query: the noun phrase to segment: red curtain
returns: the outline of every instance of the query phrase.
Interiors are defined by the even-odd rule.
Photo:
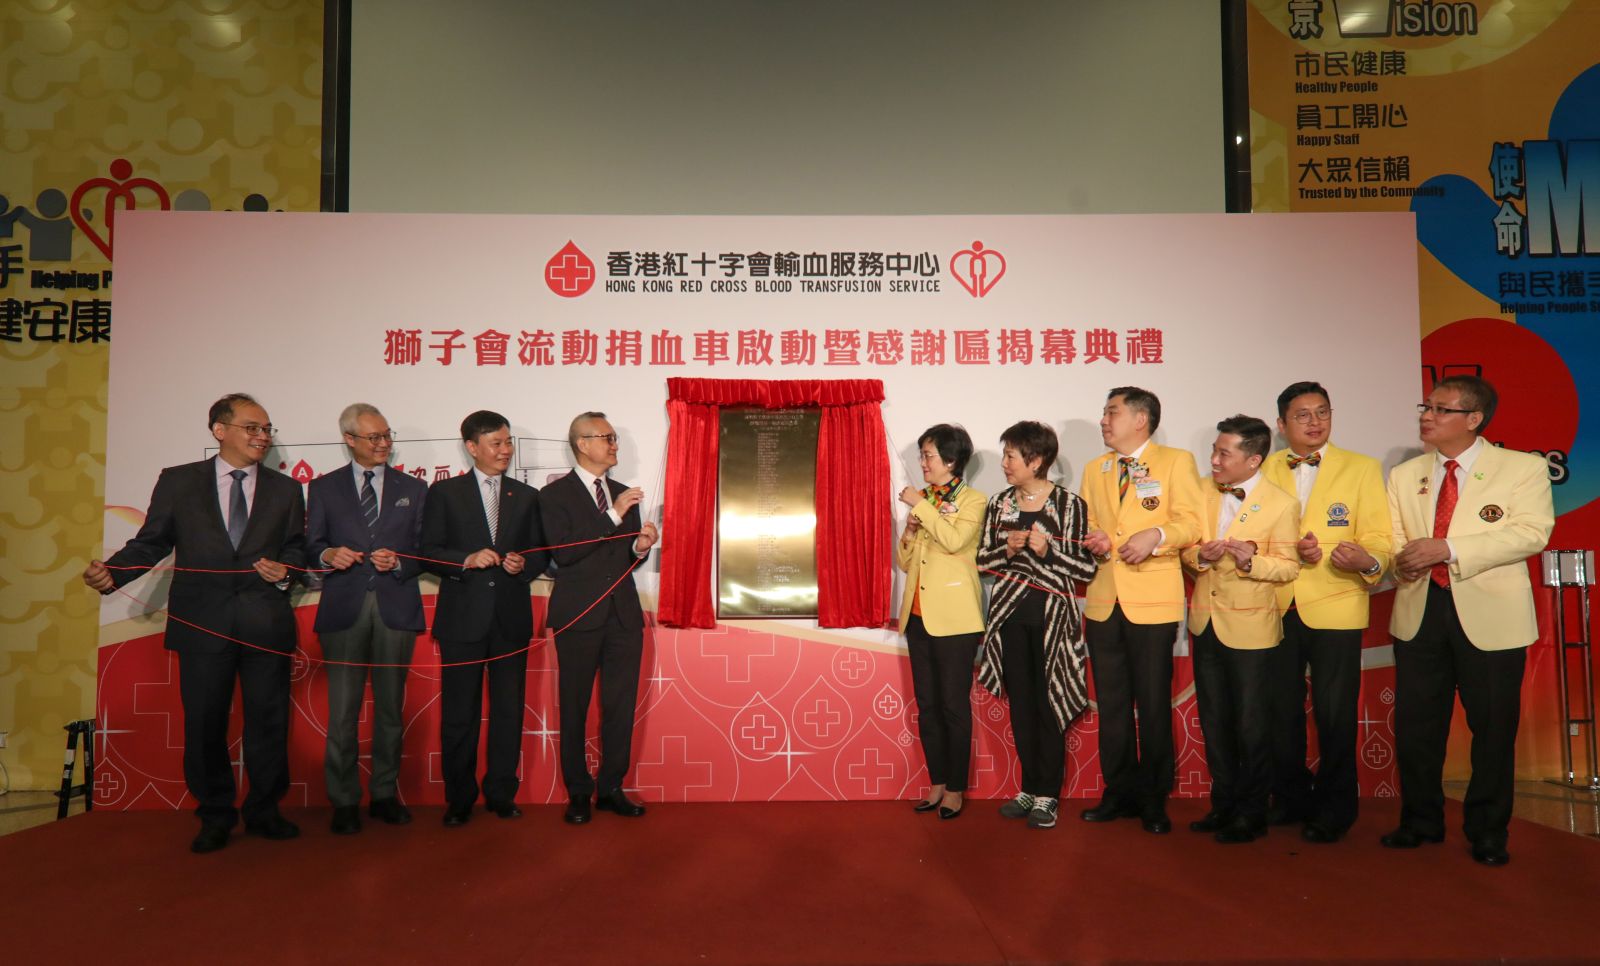
[[[663,626],[710,628],[716,623],[710,576],[715,528],[720,407],[724,406],[770,408],[821,408],[816,472],[816,559],[819,582],[819,624],[824,627],[882,627],[890,617],[892,527],[886,435],[881,418],[882,384],[880,380],[722,380],[669,378],[669,426],[658,619]]]

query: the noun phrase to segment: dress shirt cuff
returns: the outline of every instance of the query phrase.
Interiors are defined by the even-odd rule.
[[[1454,564],[1459,560],[1454,545],[1447,537],[1445,541],[1449,550],[1449,554],[1445,562],[1449,564]]]
[[[607,515],[615,526],[620,526],[622,521],[614,506],[612,506],[607,509]]]

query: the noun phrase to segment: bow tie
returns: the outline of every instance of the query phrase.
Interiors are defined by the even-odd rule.
[[[1289,455],[1287,460],[1289,468],[1294,469],[1303,463],[1310,466],[1315,467],[1319,466],[1321,459],[1321,453],[1317,452],[1306,456],[1301,456]]]
[[[1244,488],[1218,483],[1217,488],[1219,492],[1225,495],[1231,495],[1242,501],[1246,495]]]

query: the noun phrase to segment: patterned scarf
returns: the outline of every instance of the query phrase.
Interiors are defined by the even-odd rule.
[[[963,483],[961,477],[953,477],[950,481],[944,484],[930,484],[922,490],[923,494],[936,508],[946,502],[951,502]]]

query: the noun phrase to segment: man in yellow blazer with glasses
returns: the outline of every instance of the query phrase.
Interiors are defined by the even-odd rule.
[[[1419,409],[1420,440],[1432,450],[1394,468],[1388,486],[1398,582],[1390,629],[1395,640],[1397,764],[1402,802],[1400,826],[1380,839],[1385,847],[1404,850],[1442,841],[1444,833],[1442,774],[1455,697],[1459,693],[1470,731],[1472,775],[1463,801],[1464,829],[1474,860],[1493,867],[1508,863],[1507,838],[1514,793],[1514,756],[1527,647],[1540,637],[1526,558],[1544,550],[1555,522],[1547,463],[1534,455],[1497,448],[1482,437],[1498,406],[1495,388],[1478,376],[1453,376],[1440,380]]]
[[[1279,604],[1284,613],[1283,642],[1273,653],[1270,671],[1273,756],[1272,807],[1268,812],[1270,824],[1305,823],[1300,834],[1307,841],[1324,844],[1338,841],[1356,820],[1359,800],[1357,738],[1363,632],[1369,622],[1369,593],[1391,561],[1392,531],[1381,465],[1376,459],[1332,445],[1333,412],[1328,391],[1317,382],[1295,382],[1279,393],[1277,430],[1290,445],[1270,455],[1263,466],[1265,478],[1298,499],[1303,534],[1296,545],[1301,568],[1297,580],[1279,589]],[[1315,777],[1307,766],[1306,699],[1308,669],[1318,744],[1318,767]]]
[[[1211,779],[1211,810],[1189,826],[1192,831],[1210,833],[1222,844],[1248,843],[1265,834],[1271,773],[1269,661],[1283,634],[1276,589],[1292,584],[1300,571],[1296,548],[1299,517],[1297,500],[1264,478],[1260,470],[1271,444],[1271,431],[1261,419],[1239,415],[1220,421],[1211,457],[1212,485],[1203,487],[1206,503],[1201,542],[1182,551],[1183,564],[1195,579],[1188,626],[1191,635],[1196,698]]]
[[[1088,509],[1086,546],[1098,560],[1098,570],[1086,592],[1085,635],[1098,705],[1099,752],[1105,792],[1099,804],[1080,813],[1083,820],[1098,823],[1137,815],[1146,831],[1163,835],[1172,828],[1165,806],[1175,775],[1171,714],[1173,650],[1185,600],[1179,551],[1200,537],[1203,501],[1194,458],[1188,451],[1158,445],[1150,439],[1160,424],[1160,400],[1151,392],[1134,386],[1111,389],[1099,425],[1109,451],[1091,460],[1084,468],[1080,494]]]

